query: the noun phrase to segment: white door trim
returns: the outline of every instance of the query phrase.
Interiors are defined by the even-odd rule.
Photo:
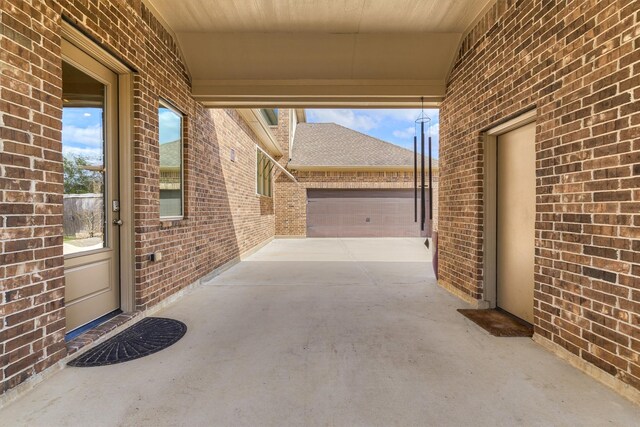
[[[536,109],[524,113],[514,118],[489,129],[486,133],[487,135],[496,136],[506,133],[510,131],[524,126],[536,120]]]
[[[135,310],[135,238],[134,234],[133,141],[133,70],[125,64],[103,49],[71,24],[62,20],[62,37],[116,73],[118,77],[118,128],[119,150],[119,175],[120,219],[124,222],[120,229],[120,306],[122,311],[127,312]]]
[[[536,121],[537,114],[535,108],[505,122],[492,127],[483,133],[484,145],[484,215],[483,252],[484,256],[483,265],[484,274],[483,281],[485,305],[491,308],[496,308],[497,304],[497,200],[497,142],[498,136]]]

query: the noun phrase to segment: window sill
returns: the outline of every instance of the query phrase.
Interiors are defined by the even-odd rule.
[[[185,217],[163,217],[161,218],[160,219],[160,225],[162,229],[167,228],[169,228],[181,225],[186,219]]]

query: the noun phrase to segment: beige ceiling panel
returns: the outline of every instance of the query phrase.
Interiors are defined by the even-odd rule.
[[[341,33],[402,32],[464,32],[474,19],[491,0],[288,0],[143,0],[155,6],[175,32],[201,31],[214,32],[318,32]]]
[[[195,80],[193,84],[193,96],[204,105],[214,107],[279,107],[290,106],[302,108],[320,107],[335,108],[365,108],[369,107],[384,108],[417,108],[421,106],[421,97],[424,97],[424,105],[429,108],[437,107],[444,96],[445,90],[444,81],[404,81],[400,82],[363,80],[359,81],[260,81],[203,81]]]
[[[276,79],[323,78],[327,79],[350,78],[355,35],[333,34],[248,33],[235,34],[231,33],[179,33],[179,38],[191,72],[194,79]]]
[[[280,33],[180,33],[179,38],[194,80],[223,80],[356,79],[444,80],[460,37],[458,34],[432,34],[414,35],[400,34],[388,35],[366,34],[302,34]]]
[[[359,30],[363,33],[392,32],[464,32],[474,19],[491,0],[372,0],[366,2]]]
[[[176,35],[192,77],[194,97],[208,105],[253,107],[278,105],[313,106],[415,106],[423,95],[428,103],[436,104],[443,98],[445,82],[463,34],[492,0],[143,0]]]
[[[426,80],[437,79],[444,80],[454,56],[461,36],[454,33],[432,33],[430,34],[411,35],[401,34],[362,34],[357,36],[356,43],[354,48],[353,75],[363,79],[385,79]]]
[[[167,12],[171,15],[166,18],[175,31],[258,32],[302,31],[317,32],[353,32],[357,31],[365,0],[324,0],[316,1],[282,0],[269,1],[255,0],[183,0],[178,3],[174,0],[148,0],[162,13]]]

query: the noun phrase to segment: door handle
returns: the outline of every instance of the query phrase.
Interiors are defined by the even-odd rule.
[[[115,225],[121,226],[123,225],[123,221],[120,219],[115,220],[115,219],[111,222]]]

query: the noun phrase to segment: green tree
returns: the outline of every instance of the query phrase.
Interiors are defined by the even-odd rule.
[[[101,192],[102,177],[101,173],[90,169],[91,165],[85,157],[81,156],[63,156],[64,180],[64,190],[65,194],[80,194]]]

